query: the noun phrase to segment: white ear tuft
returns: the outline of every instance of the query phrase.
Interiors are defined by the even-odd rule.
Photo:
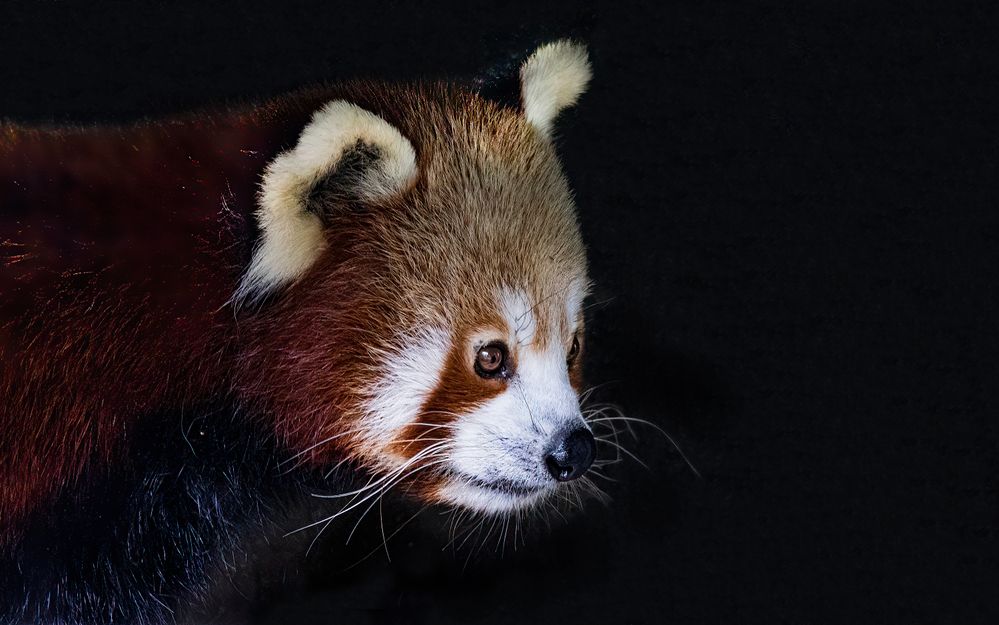
[[[572,105],[585,90],[592,75],[586,47],[581,44],[568,40],[560,40],[540,46],[523,64],[520,69],[521,97],[526,118],[543,135],[549,135],[553,120],[561,110]]]
[[[408,186],[417,174],[415,153],[411,144],[397,129],[380,117],[346,101],[338,100],[328,103],[315,114],[303,130],[295,147],[278,155],[268,166],[263,176],[256,214],[262,234],[249,266],[233,298],[235,302],[259,299],[277,287],[299,278],[319,256],[326,245],[320,217],[306,208],[307,196],[317,183],[332,172],[345,154],[360,144],[376,150],[377,159],[363,177],[354,180],[354,193],[362,199],[375,199],[397,193]]]

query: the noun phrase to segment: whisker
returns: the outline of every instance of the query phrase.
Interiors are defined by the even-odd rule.
[[[348,496],[353,493],[355,498],[348,502],[344,508],[332,515],[301,527],[285,534],[287,536],[330,521],[362,505],[372,497],[377,495],[382,490],[376,489],[355,502],[358,496],[380,484],[389,483],[420,459],[440,453],[444,449],[443,447],[436,449],[432,446],[417,454],[407,462],[374,482],[360,489],[347,493],[335,495],[323,495],[313,494],[314,497],[328,499]]]
[[[594,422],[608,422],[621,421],[627,423],[633,422],[649,426],[653,428],[664,436],[676,450],[684,461],[698,478],[702,478],[702,475],[692,463],[670,434],[660,426],[650,421],[644,419],[620,415],[612,417],[603,417],[591,420]]]
[[[386,538],[383,531],[383,541],[386,548],[386,554],[388,557],[387,543],[407,526],[411,522],[415,519],[430,506],[430,504],[426,504],[404,522]],[[383,545],[379,545],[373,549],[359,560],[340,572],[346,572],[354,568],[362,563],[370,557],[380,549]]]
[[[646,469],[649,469],[648,465],[636,455],[620,444],[610,439],[595,437],[595,441],[598,443],[605,443],[611,445],[622,452],[626,454],[637,462]]]
[[[367,509],[363,512],[346,539],[345,544],[349,544],[352,537],[368,512],[374,507],[374,505],[380,503],[384,495],[396,485],[416,473],[427,468],[446,462],[446,460],[442,460],[431,463],[423,464],[419,466],[385,486],[377,492],[377,496]],[[366,500],[375,494],[373,494],[365,499]]]
[[[292,456],[278,462],[277,465],[279,467],[295,460],[320,446],[342,437],[360,432],[360,429],[351,429],[326,438],[296,453]]]
[[[416,454],[400,466],[376,480],[374,477],[364,486],[355,490],[343,493],[339,493],[330,495],[314,494],[311,496],[322,499],[337,499],[346,497],[361,493],[382,483],[390,479],[395,473],[403,471],[414,463],[430,455],[437,453],[447,448],[447,446],[441,443],[435,443]]]
[[[586,474],[592,474],[600,478],[610,482],[618,482],[620,481],[607,475],[602,473],[595,468],[591,468]]]

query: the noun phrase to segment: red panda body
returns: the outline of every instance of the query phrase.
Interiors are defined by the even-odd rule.
[[[562,41],[542,47],[520,67],[521,110],[503,108],[464,88],[446,85],[350,85],[309,90],[259,106],[118,128],[46,130],[0,125],[0,555],[0,581],[15,589],[13,622],[89,622],[98,617],[157,623],[170,587],[162,570],[178,566],[185,572],[172,585],[193,586],[190,544],[218,544],[205,536],[228,524],[216,509],[220,500],[239,508],[242,494],[219,498],[211,472],[170,487],[161,477],[204,461],[186,435],[184,417],[237,423],[239,443],[320,475],[343,461],[373,476],[355,506],[402,482],[421,501],[497,515],[538,504],[584,474],[594,459],[594,439],[579,409],[582,302],[588,288],[585,255],[571,197],[550,139],[551,123],[586,87],[590,69],[583,48]],[[102,487],[128,464],[127,486],[117,490],[123,511],[105,542],[127,537],[127,553],[95,548],[91,570],[105,577],[65,582],[58,562],[27,562],[38,527],[53,528],[53,506],[72,509],[79,493]],[[120,577],[137,572],[107,572],[129,563],[143,544],[161,554],[143,587],[149,598],[122,612]],[[259,474],[226,456],[224,489],[276,483],[260,462]],[[171,519],[133,536],[134,517]],[[204,407],[221,405],[225,419]],[[32,578],[32,567],[52,573]]]
[[[281,128],[268,128],[249,115],[222,113],[217,118],[203,117],[117,129],[29,130],[5,126],[0,147],[0,206],[4,207],[0,230],[0,322],[0,389],[5,405],[0,415],[2,446],[0,489],[0,544],[9,544],[25,514],[74,482],[88,464],[108,462],[138,417],[168,405],[201,398],[224,387],[233,367],[233,314],[220,312],[235,289],[252,245],[251,214],[261,169],[282,145]]]

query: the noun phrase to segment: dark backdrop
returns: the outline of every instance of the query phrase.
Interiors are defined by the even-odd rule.
[[[470,6],[276,2],[262,9],[238,1],[182,8],[117,2],[78,7],[58,1],[5,5],[0,27],[0,115],[26,120],[121,120],[182,110],[207,103],[267,95],[315,81],[353,77],[472,77],[552,36],[576,35],[590,44],[596,77],[590,91],[560,125],[559,147],[576,191],[597,290],[590,320],[589,379],[630,415],[652,420],[670,431],[703,475],[698,479],[662,437],[646,428],[632,445],[651,469],[629,462],[610,468],[612,501],[535,534],[516,550],[450,553],[424,521],[391,541],[392,563],[379,553],[348,573],[311,574],[246,602],[265,623],[389,622],[688,623],[997,622],[997,481],[996,322],[997,155],[995,26],[986,8],[909,4],[893,9],[822,2],[697,2],[664,5]],[[309,559],[333,558],[332,541]]]

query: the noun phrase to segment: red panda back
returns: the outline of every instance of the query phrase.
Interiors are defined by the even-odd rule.
[[[0,125],[0,432],[0,546],[14,535],[16,525],[31,509],[77,479],[89,462],[108,463],[136,417],[170,400],[180,405],[218,387],[227,370],[230,313],[218,312],[235,288],[249,241],[247,213],[252,209],[257,174],[273,149],[274,132],[264,131],[249,118],[236,117],[217,124],[205,119],[104,130],[38,130]]]

